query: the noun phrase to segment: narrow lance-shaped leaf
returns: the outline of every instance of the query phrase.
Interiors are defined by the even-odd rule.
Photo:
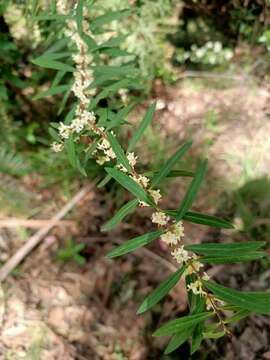
[[[192,141],[187,141],[189,142],[184,143],[182,147],[175,152],[162,167],[160,171],[154,176],[151,182],[151,186],[154,187],[159,184],[162,180],[166,178],[172,169],[175,165],[186,152],[188,151],[192,144]]]
[[[101,227],[101,230],[104,231],[108,231],[115,227],[118,224],[129,214],[133,212],[136,208],[138,206],[139,202],[137,199],[133,199],[122,206],[112,218]]]
[[[188,211],[183,217],[184,220],[194,223],[209,226],[220,228],[232,229],[234,227],[230,222],[212,215],[203,214],[191,211]],[[177,216],[177,211],[175,210],[170,210],[166,211],[168,215],[175,217]]]
[[[256,251],[252,252],[249,252],[245,254],[228,254],[218,255],[204,256],[200,258],[201,263],[218,264],[235,263],[239,263],[247,261],[253,261],[264,257],[267,256],[267,253],[262,251]]]
[[[76,13],[76,20],[78,29],[81,34],[83,30],[82,24],[83,20],[83,6],[84,0],[80,0],[77,2]]]
[[[263,296],[261,292],[243,292],[225,287],[216,283],[211,282],[207,281],[204,281],[204,285],[208,290],[212,291],[215,296],[229,304],[232,304],[240,307],[240,308],[248,310],[254,313],[265,314],[270,314],[270,292],[263,293]]]
[[[33,100],[38,100],[45,97],[50,96],[64,92],[70,88],[70,86],[68,85],[61,85],[50,88],[50,89],[40,93],[33,97]]]
[[[179,333],[176,333],[171,339],[166,348],[164,352],[165,355],[169,354],[181,346],[191,335],[194,328],[194,326],[193,326],[182,329]]]
[[[200,324],[197,324],[193,332],[192,337],[191,345],[191,349],[190,351],[191,355],[196,352],[199,348],[203,339],[203,330],[204,326],[203,323],[198,323]]]
[[[55,60],[51,60],[46,58],[45,55],[41,57],[32,61],[34,64],[42,67],[57,70],[61,70],[67,72],[73,72],[75,69],[71,66]]]
[[[107,24],[115,20],[118,20],[131,14],[131,10],[129,9],[122,9],[124,10],[112,11],[107,11],[105,14],[98,17],[91,22],[91,27],[94,28],[99,27],[105,24]]]
[[[178,221],[182,219],[191,206],[195,197],[196,196],[202,181],[207,168],[207,161],[205,160],[201,162],[189,187],[184,198],[178,211],[177,212],[176,217],[176,221]]]
[[[265,245],[265,242],[261,241],[250,241],[252,242],[234,243],[209,243],[201,244],[185,245],[185,249],[191,251],[204,255],[218,255],[216,254],[223,255],[234,255],[246,253],[254,251],[260,248]]]
[[[96,186],[99,188],[100,188],[106,185],[112,178],[112,176],[108,174],[107,174],[104,179],[100,181],[100,183]]]
[[[134,238],[117,247],[108,253],[107,257],[111,258],[120,256],[131,252],[139,248],[148,244],[159,237],[164,231],[163,230],[159,230],[157,231],[151,232]]]
[[[139,308],[137,312],[139,314],[140,314],[148,310],[156,304],[163,298],[167,295],[170,290],[175,286],[180,279],[185,269],[185,266],[183,266],[174,273],[171,275],[163,282],[151,293],[147,296]]]
[[[126,156],[121,146],[115,136],[110,132],[108,132],[107,135],[109,141],[118,161],[129,171],[130,171],[131,173],[132,169]]]
[[[201,322],[214,315],[212,312],[202,312],[204,313],[199,313],[197,314],[184,316],[180,318],[171,321],[167,323],[162,326],[157,330],[154,332],[153,336],[165,336],[174,334],[180,332],[181,330],[193,325],[195,325]]]
[[[155,208],[156,206],[154,202],[147,193],[138,183],[128,176],[119,171],[114,168],[108,168],[106,167],[105,169],[109,175],[110,175],[125,188],[140,200],[145,202],[149,204],[151,206]]]
[[[130,152],[134,149],[136,145],[142,136],[147,127],[150,123],[153,117],[155,111],[156,105],[156,103],[153,103],[149,108],[146,113],[146,114],[141,122],[139,126],[134,133],[129,143],[128,150]]]
[[[194,175],[194,173],[190,171],[186,170],[182,170],[178,169],[180,170],[172,170],[167,174],[166,178],[162,179],[162,181],[168,178],[183,177],[193,177]],[[147,171],[143,174],[145,175],[151,178],[152,178],[160,172],[157,171]]]
[[[250,311],[248,310],[242,309],[244,310],[240,310],[237,312],[232,316],[224,320],[225,325],[226,324],[229,324],[240,320],[250,315]]]

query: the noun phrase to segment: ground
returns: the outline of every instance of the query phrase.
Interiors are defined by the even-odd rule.
[[[115,210],[112,200],[105,190],[90,191],[90,194],[66,217],[74,222],[76,226],[58,226],[44,240],[41,246],[34,250],[2,286],[0,296],[0,315],[2,328],[0,358],[15,360],[23,359],[104,360],[130,360],[165,359],[162,354],[166,340],[152,338],[151,333],[159,324],[184,312],[186,308],[186,295],[182,283],[178,284],[162,304],[155,307],[153,311],[141,316],[136,316],[136,310],[144,297],[173,271],[175,265],[171,264],[166,250],[158,243],[150,248],[114,261],[107,259],[105,255],[112,246],[150,228],[151,224],[144,216],[145,210],[135,214],[115,230],[107,234],[99,231],[100,227]],[[158,138],[147,151],[138,149],[145,162],[155,155],[162,161],[165,149],[172,150],[186,138],[192,136],[194,143],[191,156],[182,164],[184,168],[192,167],[196,159],[207,155],[209,159],[209,170],[206,181],[194,206],[195,210],[218,215],[225,215],[239,227],[239,218],[231,207],[223,208],[224,196],[230,200],[230,193],[251,179],[267,174],[270,161],[270,140],[269,101],[270,93],[265,84],[258,84],[251,76],[240,81],[214,79],[181,79],[176,86],[164,88],[158,81],[155,85],[152,97],[159,100],[152,130],[148,134],[148,140]],[[192,359],[214,359],[235,360],[270,359],[270,330],[269,319],[259,316],[240,322],[234,329],[232,338],[206,343],[201,351]],[[246,265],[212,267],[210,271],[213,277],[223,283],[239,289],[266,289],[270,274],[259,262]],[[242,240],[246,235],[237,231],[218,231],[185,223],[186,242]],[[22,229],[4,229],[0,233],[1,260],[3,261],[22,245],[29,234]],[[72,239],[77,243],[84,243],[85,265],[80,265],[73,261],[64,262],[56,258],[58,248],[63,247],[67,239]],[[40,207],[44,204],[42,218],[49,218],[68,200],[63,197],[51,202],[54,189],[42,189],[36,197]],[[164,206],[176,207],[183,195],[188,179],[173,182],[173,187],[168,191]],[[189,359],[186,344],[171,359]],[[25,178],[21,191],[30,190],[34,192],[33,179]],[[137,114],[143,114],[144,107],[137,109],[133,121],[137,121]]]

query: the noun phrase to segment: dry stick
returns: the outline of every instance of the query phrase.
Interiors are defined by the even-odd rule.
[[[38,231],[32,236],[29,239],[3,266],[0,270],[0,281],[3,281],[18,264],[33,250],[55,225],[82,199],[93,187],[93,185],[89,185],[81,189],[62,209],[52,218],[50,223],[46,226]]]
[[[0,228],[26,227],[27,228],[41,228],[45,226],[50,224],[52,221],[51,219],[28,219],[8,218],[3,218],[5,219],[0,219]],[[58,227],[59,226],[72,226],[74,227],[76,223],[73,221],[65,220],[61,220],[57,222]]]

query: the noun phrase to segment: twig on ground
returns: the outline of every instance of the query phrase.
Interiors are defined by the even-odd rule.
[[[52,218],[49,224],[42,228],[29,238],[27,242],[7,261],[0,270],[0,281],[3,281],[18,264],[34,249],[48,233],[74,206],[92,190],[93,185],[88,185],[80,190],[56,215]]]
[[[16,227],[35,228],[40,228],[50,224],[53,221],[50,219],[28,219],[8,218],[3,218],[5,219],[0,219],[0,228],[12,228]],[[58,222],[53,225],[62,226],[68,226],[73,227],[77,224],[73,221],[67,220],[59,220]]]
[[[177,81],[179,81],[186,78],[202,78],[225,79],[243,82],[249,80],[249,78],[248,76],[240,75],[235,75],[228,73],[215,73],[204,71],[186,71],[180,74],[179,74],[176,80]]]

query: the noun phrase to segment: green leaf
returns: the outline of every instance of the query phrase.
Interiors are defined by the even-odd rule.
[[[67,15],[51,14],[44,12],[44,13],[37,16],[33,17],[34,20],[40,21],[55,20],[60,21],[64,21],[68,19],[70,17]]]
[[[203,312],[197,314],[184,316],[180,318],[171,321],[167,323],[162,326],[157,330],[154,332],[153,336],[165,336],[177,333],[186,328],[199,323],[214,315],[212,312]]]
[[[164,281],[151,293],[147,296],[139,308],[136,314],[140,314],[148,310],[156,304],[164,297],[165,297],[170,290],[175,286],[180,279],[186,267],[184,266],[183,266],[171,275]]]
[[[230,222],[211,215],[203,214],[191,211],[188,211],[183,217],[184,220],[194,223],[209,226],[220,228],[232,229],[234,227]],[[167,210],[166,213],[172,217],[176,217],[177,215],[177,210]]]
[[[67,72],[73,72],[75,69],[71,66],[58,61],[52,60],[51,60],[44,55],[44,56],[31,61],[36,65],[41,66],[41,67],[46,68],[57,70],[61,70]]]
[[[76,153],[73,136],[70,136],[69,138],[65,140],[65,147],[67,154],[68,159],[73,168],[77,168],[77,158]]]
[[[58,52],[60,53],[54,52],[47,52],[45,53],[32,61],[32,62],[35,61],[35,62],[45,60],[43,61],[50,60],[56,60],[67,57],[69,57],[73,54],[70,52]]]
[[[76,18],[77,26],[80,34],[81,33],[83,32],[82,21],[83,23],[83,10],[84,0],[78,0],[76,10]]]
[[[223,219],[221,219],[215,216],[189,211],[184,215],[183,219],[197,224],[205,225],[220,228],[231,229],[235,228],[234,227],[230,222]]]
[[[99,188],[101,188],[107,184],[112,178],[112,176],[108,174],[107,174],[105,178],[102,180],[100,182],[97,186]]]
[[[134,149],[136,145],[142,136],[147,127],[150,123],[153,117],[155,111],[156,105],[156,103],[152,103],[154,104],[151,104],[139,126],[134,133],[129,143],[128,150],[130,152]]]
[[[191,348],[190,352],[191,354],[191,355],[196,352],[199,348],[203,339],[203,328],[204,328],[202,323],[201,323],[196,326],[192,335]]]
[[[194,172],[186,170],[171,170],[167,176],[167,178],[173,177],[171,178],[178,177],[192,177],[194,176]]]
[[[131,167],[127,158],[121,146],[115,136],[110,132],[108,132],[107,135],[108,139],[115,154],[118,162],[119,162],[130,172],[132,172],[132,167]]]
[[[201,244],[185,245],[185,249],[199,254],[206,255],[214,255],[218,254],[223,255],[225,254],[230,255],[241,254],[254,251],[260,248],[265,245],[265,242],[261,241],[250,241],[252,242],[234,243],[207,243]]]
[[[159,237],[163,232],[164,234],[164,230],[160,230],[152,232],[151,232],[134,238],[117,247],[108,253],[107,257],[111,258],[120,256],[128,253],[148,244]]]
[[[225,333],[224,331],[221,331],[217,332],[205,332],[203,333],[203,337],[209,339],[217,339],[222,337],[226,334]]]
[[[82,167],[78,155],[76,154],[76,150],[74,142],[73,136],[70,136],[69,138],[65,140],[65,149],[67,153],[68,161],[69,159],[70,163],[72,166],[80,171],[82,175],[87,176],[86,172],[85,171]]]
[[[225,324],[229,324],[240,320],[250,315],[250,311],[243,309],[244,310],[240,310],[234,314],[234,315],[230,317],[225,319],[224,322]]]
[[[123,220],[126,216],[134,211],[138,205],[139,201],[137,199],[133,199],[122,206],[112,218],[101,227],[101,231],[108,231],[112,229]]]
[[[110,175],[126,189],[130,192],[136,197],[140,200],[147,203],[151,206],[155,208],[156,206],[154,202],[143,188],[136,182],[130,177],[117,170],[114,168],[108,168],[106,167],[105,169],[109,175]]]
[[[250,252],[242,254],[225,254],[219,255],[205,256],[200,258],[201,263],[218,264],[235,263],[239,263],[247,261],[252,261],[267,256],[267,253],[262,251],[253,251],[255,252]]]
[[[151,184],[152,187],[154,187],[167,177],[173,167],[186,152],[188,151],[192,144],[192,141],[187,141],[189,142],[184,143],[182,147],[174,153],[168,161],[163,165],[161,169],[153,178]]]
[[[235,305],[240,307],[240,308],[248,310],[254,313],[265,314],[270,314],[270,292],[265,292],[264,294],[261,292],[243,292],[225,287],[216,283],[205,281],[204,282],[205,287],[212,292],[218,298],[226,302],[226,303]]]
[[[200,163],[193,179],[188,189],[179,209],[177,212],[176,217],[176,221],[178,221],[182,219],[191,206],[195,197],[196,196],[202,181],[207,168],[207,161],[205,160]]]
[[[165,356],[169,354],[181,346],[191,335],[194,327],[193,326],[191,327],[183,328],[180,332],[176,333],[171,339],[166,348],[164,352]]]
[[[190,171],[186,170],[171,170],[166,177],[167,178],[162,179],[162,181],[161,182],[168,178],[181,177],[193,177],[194,175],[194,173]],[[158,171],[148,171],[144,173],[145,175],[150,177],[151,178],[152,178],[158,174],[160,172]],[[169,210],[170,211],[174,214],[172,215],[175,216],[176,212],[177,211]]]
[[[98,28],[115,20],[118,20],[131,14],[131,10],[129,9],[122,9],[124,10],[112,11],[108,11],[103,15],[96,17],[91,23],[91,28]]]
[[[130,82],[130,79],[122,79],[122,80],[115,82],[113,85],[107,86],[94,98],[93,99],[91,103],[91,109],[92,109],[97,105],[99,101],[112,95],[113,94],[115,94],[118,90],[123,88],[127,88]]]
[[[125,35],[121,35],[113,37],[97,46],[96,47],[94,50],[100,50],[105,48],[109,48],[118,47],[122,45],[125,40],[128,36],[128,34],[123,34]]]
[[[93,68],[94,72],[97,77],[104,75],[109,75],[113,77],[118,76],[122,76],[120,77],[127,76],[132,74],[134,75],[138,74],[138,69],[132,66],[127,65],[121,66],[100,65],[99,65],[98,65]]]
[[[48,90],[40,93],[33,97],[33,100],[38,100],[45,97],[49,96],[53,96],[53,95],[61,93],[69,89],[71,87],[68,85],[60,85],[58,86],[52,87]]]

